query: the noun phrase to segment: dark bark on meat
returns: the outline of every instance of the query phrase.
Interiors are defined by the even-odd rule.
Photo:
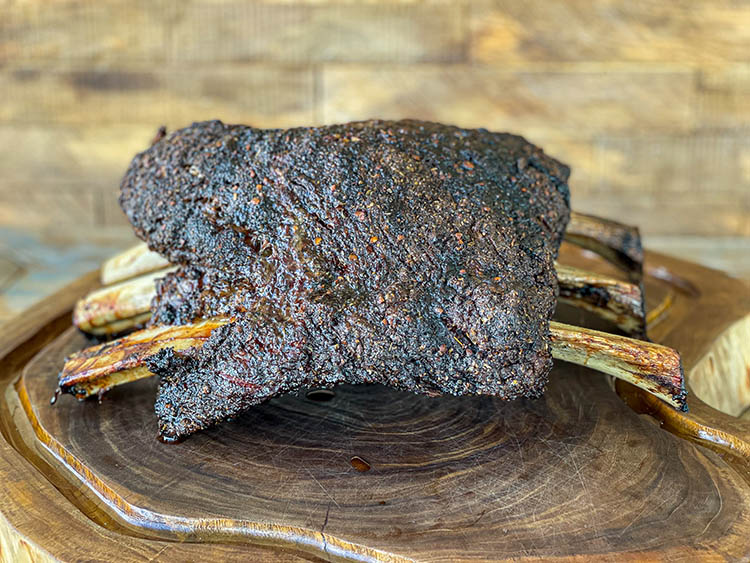
[[[555,308],[557,285],[553,263],[569,216],[568,169],[519,137],[413,121],[375,121],[317,128],[262,130],[213,122],[199,123],[168,136],[135,158],[123,182],[121,202],[138,235],[180,269],[159,284],[152,322],[172,324],[228,313],[237,320],[215,331],[202,349],[179,353],[164,350],[148,361],[151,369],[162,377],[156,408],[163,437],[173,440],[222,420],[272,396],[308,384],[379,381],[421,393],[490,394],[509,399],[542,393],[551,365],[548,324]]]

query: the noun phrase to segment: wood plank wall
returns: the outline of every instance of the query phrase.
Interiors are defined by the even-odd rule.
[[[267,127],[316,124],[374,117],[414,117],[520,133],[572,166],[573,207],[640,225],[650,247],[690,256],[747,277],[750,271],[750,0],[569,0],[564,2],[541,0],[408,0],[368,1],[286,0],[254,2],[199,0],[74,1],[0,0],[0,296],[0,317],[97,263],[101,257],[133,241],[115,198],[119,180],[132,155],[146,146],[160,124],[172,129],[209,117]]]

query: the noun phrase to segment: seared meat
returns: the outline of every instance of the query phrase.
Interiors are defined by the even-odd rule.
[[[202,348],[181,352],[163,350],[149,360],[149,367],[162,378],[156,407],[164,439],[175,439],[222,420],[275,395],[304,385],[378,381],[420,393],[489,394],[508,399],[542,393],[551,365],[548,325],[555,307],[557,287],[554,262],[569,215],[568,169],[520,137],[414,121],[374,121],[316,128],[262,130],[213,122],[199,123],[168,136],[134,159],[123,181],[121,203],[140,238],[180,268],[159,284],[151,323],[179,323],[219,315],[232,315],[234,321],[216,330]]]

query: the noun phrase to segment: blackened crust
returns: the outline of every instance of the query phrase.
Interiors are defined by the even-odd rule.
[[[414,121],[375,121],[316,128],[262,130],[213,122],[199,123],[168,136],[134,159],[123,181],[121,203],[141,239],[181,268],[161,283],[154,305],[154,323],[180,323],[217,314],[232,314],[238,320],[218,330],[202,350],[182,355],[167,351],[151,362],[162,378],[157,406],[163,436],[172,440],[219,421],[272,396],[308,384],[378,381],[424,394],[491,394],[507,399],[541,394],[551,366],[548,327],[557,300],[554,262],[569,216],[568,169],[520,137]]]

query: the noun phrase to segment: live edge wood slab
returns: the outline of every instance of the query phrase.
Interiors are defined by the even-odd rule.
[[[681,350],[690,390],[690,414],[675,412],[633,387],[571,365],[557,363],[544,399],[506,403],[490,398],[427,398],[378,387],[338,387],[332,393],[282,397],[218,428],[198,434],[177,446],[158,443],[153,409],[155,381],[145,380],[114,390],[101,404],[64,397],[53,407],[49,402],[64,355],[84,346],[85,338],[69,327],[73,301],[97,285],[97,273],[89,274],[17,318],[0,337],[0,381],[2,385],[0,456],[0,546],[4,560],[246,560],[416,560],[437,561],[597,557],[615,560],[710,559],[742,560],[750,556],[750,419],[740,416],[750,405],[750,292],[745,284],[710,269],[651,253],[647,256],[645,281],[653,339]],[[560,261],[612,273],[605,264],[567,246]],[[580,313],[561,309],[565,321],[602,328]]]

